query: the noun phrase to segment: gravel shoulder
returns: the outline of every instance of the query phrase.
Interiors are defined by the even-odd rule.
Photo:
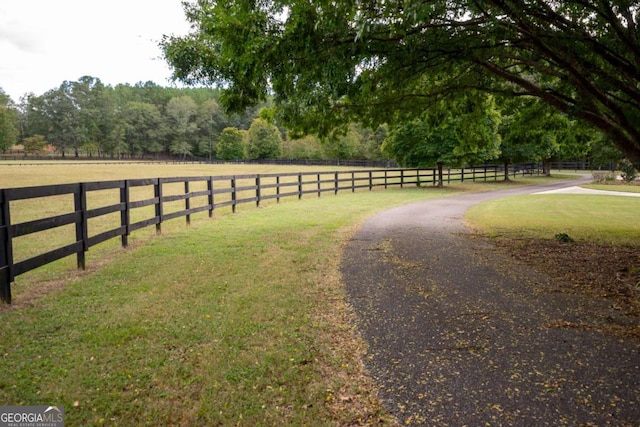
[[[585,260],[569,253],[564,264],[575,270],[573,276],[561,277],[558,258],[566,246],[547,251],[531,242],[513,244],[524,249],[519,253],[505,242],[490,241],[474,235],[463,226],[462,217],[467,208],[483,201],[515,194],[557,190],[567,183],[531,188],[520,188],[488,193],[464,195],[412,204],[384,212],[369,219],[343,250],[341,269],[349,301],[355,312],[359,329],[368,346],[365,364],[380,387],[380,396],[388,409],[404,425],[554,425],[594,425],[637,426],[640,418],[640,360],[639,315],[633,295],[626,292],[631,277],[615,276],[622,285],[589,285]],[[619,253],[621,266],[637,253]]]

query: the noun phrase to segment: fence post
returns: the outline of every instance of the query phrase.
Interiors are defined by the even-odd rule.
[[[369,190],[371,191],[373,187],[373,178],[372,171],[369,171]]]
[[[403,188],[404,182],[404,169],[401,169],[400,183],[400,187]]]
[[[158,223],[155,225],[156,229],[156,234],[161,234],[161,231],[163,219],[163,208],[162,199],[163,195],[162,184],[163,182],[161,178],[158,178],[154,185],[154,197],[158,200],[155,204],[155,214],[158,219]]]
[[[298,199],[300,200],[302,197],[302,174],[300,173],[298,173]]]
[[[4,190],[0,190],[0,278],[0,300],[11,305],[11,284],[14,280],[13,267],[12,235],[11,231],[10,202],[6,198]]]
[[[321,195],[321,175],[319,172],[317,175],[317,192],[319,198]]]
[[[384,171],[384,188],[387,189],[388,187],[388,172],[386,168]]]
[[[129,189],[130,185],[129,180],[124,180],[124,186],[120,190],[120,199],[122,204],[124,204],[124,210],[121,211],[121,226],[125,227],[125,231],[121,238],[123,248],[128,246],[128,237],[130,233],[130,194]]]
[[[80,212],[80,218],[75,222],[76,234],[76,242],[82,241],[82,249],[77,254],[77,268],[84,270],[86,268],[85,253],[88,249],[88,242],[87,219],[86,186],[82,182],[76,192],[74,192],[74,208],[76,213]]]
[[[339,173],[336,171],[334,174],[334,194],[336,195],[338,194],[339,184]]]
[[[277,176],[276,177],[276,198],[278,204],[280,201],[280,175],[279,175]]]
[[[188,179],[184,181],[185,203],[185,209],[187,212],[190,210],[190,188],[189,181]],[[191,216],[188,212],[185,216],[186,220],[186,224],[190,226],[191,220]]]
[[[260,187],[261,183],[261,179],[259,174],[257,174],[255,179],[256,193],[256,207],[259,207],[260,203],[261,195],[261,189]]]
[[[236,192],[236,180],[235,176],[233,177],[232,177],[230,182],[232,191],[231,193],[232,203],[232,212],[235,213],[236,211],[236,199],[237,201]]]
[[[355,172],[351,172],[351,182],[352,192],[355,192]]]
[[[209,219],[213,217],[214,204],[213,183],[212,175],[211,177],[210,175],[207,181],[208,199],[208,207],[209,207],[208,211]]]

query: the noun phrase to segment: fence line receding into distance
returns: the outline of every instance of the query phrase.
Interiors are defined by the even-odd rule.
[[[119,237],[123,246],[127,246],[129,234],[152,225],[160,233],[163,222],[184,216],[188,225],[192,215],[204,211],[211,217],[216,209],[230,206],[234,213],[238,204],[255,203],[258,207],[262,201],[315,194],[319,197],[326,192],[354,191],[379,187],[437,184],[438,178],[436,169],[377,169],[328,172],[309,172],[220,176],[137,179],[0,189],[0,300],[11,303],[11,284],[17,276],[52,262],[76,254],[78,268],[85,269],[85,254],[92,246]],[[495,180],[503,176],[504,171],[499,165],[460,169],[445,169],[444,181]],[[518,168],[519,173],[540,173],[536,164]]]

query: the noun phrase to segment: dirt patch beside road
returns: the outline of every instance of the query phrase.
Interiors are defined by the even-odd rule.
[[[640,329],[638,325],[640,317],[640,253],[636,247],[582,242],[565,243],[552,240],[534,239],[515,239],[503,237],[489,238],[478,235],[474,237],[488,241],[495,245],[496,250],[551,277],[554,287],[544,291],[580,295],[596,298],[607,299],[620,316],[609,319],[609,330],[618,333],[632,334],[640,338]]]

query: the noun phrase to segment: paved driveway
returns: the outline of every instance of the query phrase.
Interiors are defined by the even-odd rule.
[[[640,426],[640,343],[637,338],[601,332],[603,326],[639,320],[624,318],[605,301],[558,293],[549,278],[492,251],[492,246],[470,236],[461,221],[465,210],[480,202],[510,195],[555,190],[584,182],[585,178],[578,181],[452,197],[415,203],[380,213],[365,222],[343,252],[341,268],[349,302],[354,308],[359,329],[368,344],[366,365],[380,386],[380,395],[388,409],[405,425],[445,426],[483,426],[488,425],[547,426]]]

